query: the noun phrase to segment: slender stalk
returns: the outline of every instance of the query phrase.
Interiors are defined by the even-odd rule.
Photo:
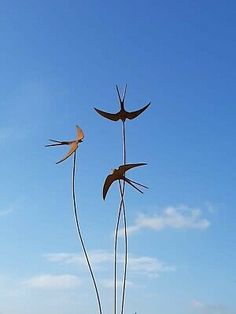
[[[119,187],[121,198],[120,204],[119,206],[116,225],[115,230],[114,251],[114,313],[117,313],[117,259],[118,251],[117,253],[118,241],[118,236],[120,220],[122,211],[123,211],[124,231],[125,247],[125,249],[124,260],[125,258],[124,267],[123,281],[122,288],[122,298],[121,313],[125,312],[124,311],[125,290],[126,285],[127,265],[128,247],[127,234],[127,230],[126,213],[124,199],[124,184],[121,184],[121,180],[119,180]]]
[[[121,314],[125,313],[124,312],[125,297],[126,287],[127,270],[128,258],[128,244],[127,227],[126,210],[125,205],[124,192],[125,184],[121,185],[121,183],[119,180],[119,186],[121,198],[121,203],[123,206],[123,214],[124,232],[125,251],[124,258],[124,269],[123,276],[122,293],[121,312]]]
[[[126,157],[127,153],[126,150],[127,152],[126,147],[126,132],[125,121],[122,121],[122,136],[123,152],[123,164],[126,164]]]
[[[123,200],[121,199],[118,211],[117,220],[115,228],[114,237],[114,314],[118,313],[117,312],[117,257],[118,251],[117,253],[118,241],[118,235],[120,220],[122,210],[122,206]],[[119,179],[119,183],[120,185],[120,181]]]
[[[91,265],[87,252],[82,235],[78,217],[78,213],[76,199],[75,188],[75,184],[76,164],[76,150],[74,153],[72,173],[72,196],[73,202],[74,216],[76,227],[77,233],[81,243],[84,254],[89,270],[93,283],[96,294],[97,302],[98,303],[99,313],[102,314],[102,308],[99,293],[95,278]]]
[[[127,274],[128,258],[128,245],[127,226],[126,212],[125,203],[125,197],[124,199],[125,191],[125,180],[123,180],[122,186],[119,180],[119,186],[121,198],[121,203],[123,206],[123,213],[124,233],[125,250],[124,259],[124,269],[123,276],[122,293],[121,312],[121,314],[125,313],[124,312],[125,299],[126,285]],[[123,154],[123,164],[126,164],[126,134],[125,121],[122,121],[122,134]]]
[[[121,181],[119,179],[119,187],[121,199],[118,211],[117,220],[114,235],[114,314],[117,314],[117,257],[118,253],[117,249],[118,245],[118,236],[121,214],[123,211],[124,233],[125,244],[124,265],[123,279],[122,288],[121,312],[123,314],[124,310],[125,294],[126,283],[127,271],[128,249],[127,232],[127,228],[126,217],[124,199],[125,185],[125,181],[123,180],[121,185]],[[123,122],[122,127],[122,135],[123,157],[123,164],[126,164],[126,145],[125,126],[125,122]]]

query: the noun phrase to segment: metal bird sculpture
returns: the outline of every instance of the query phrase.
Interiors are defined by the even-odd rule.
[[[110,120],[115,121],[122,120],[124,123],[126,119],[127,119],[131,120],[136,118],[137,117],[150,106],[150,102],[142,108],[138,110],[130,112],[126,111],[124,106],[126,93],[127,88],[127,84],[125,87],[124,93],[122,99],[121,97],[119,89],[117,85],[116,84],[116,88],[118,95],[120,106],[120,111],[119,111],[116,113],[111,113],[105,112],[99,109],[95,108],[96,112],[102,116]]]
[[[141,166],[146,165],[146,163],[138,163],[134,164],[126,164],[121,166],[120,165],[118,169],[114,169],[112,173],[113,174],[108,175],[106,179],[105,180],[103,188],[103,199],[105,200],[107,192],[114,181],[119,180],[123,180],[129,184],[141,193],[143,193],[144,192],[135,185],[137,185],[144,188],[148,188],[147,186],[143,185],[125,177],[125,172],[133,168]]]
[[[75,140],[67,141],[62,141],[51,139],[49,140],[55,144],[49,144],[44,147],[48,147],[64,145],[69,145],[70,147],[70,149],[66,155],[62,159],[55,163],[58,164],[64,161],[69,157],[77,150],[79,143],[83,142],[84,134],[81,128],[77,125],[76,127],[77,131],[77,137]]]

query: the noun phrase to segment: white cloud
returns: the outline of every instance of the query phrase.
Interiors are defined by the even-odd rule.
[[[131,234],[136,232],[142,229],[149,229],[159,231],[167,228],[178,229],[197,229],[202,230],[206,229],[210,226],[210,222],[205,218],[202,217],[202,212],[200,209],[190,208],[184,205],[182,205],[177,207],[171,206],[164,208],[160,214],[147,215],[143,214],[139,214],[135,221],[134,225],[128,227],[128,233]],[[120,236],[123,232],[121,229]]]
[[[48,254],[45,254],[44,257],[46,257],[47,260],[51,262],[61,262],[66,264],[83,263],[83,259],[82,255],[67,253],[52,253]]]
[[[192,307],[195,309],[199,309],[204,307],[204,305],[201,301],[194,299],[192,302]]]
[[[105,288],[109,288],[109,289],[114,287],[114,280],[112,279],[105,279],[101,281],[103,282],[102,283]],[[133,286],[135,284],[131,281],[127,280],[126,282],[126,286],[129,287]],[[120,287],[122,287],[122,283],[123,285],[122,281],[118,280],[117,282],[117,286]]]
[[[83,253],[79,254],[63,253],[50,253],[52,254],[47,254],[45,255],[46,259],[50,261],[51,262],[57,262],[67,264],[80,264],[85,265],[86,263]],[[98,267],[102,264],[112,261],[113,257],[112,253],[108,252],[104,250],[94,250],[88,252],[89,259],[91,260],[94,266]]]
[[[195,313],[202,314],[234,314],[232,313],[234,312],[224,305],[220,304],[208,304],[198,300],[193,300],[192,303],[192,307]]]
[[[128,259],[128,265],[129,273],[135,275],[139,275],[151,277],[157,277],[161,273],[166,272],[170,272],[175,271],[175,267],[166,264],[153,257],[141,256],[138,257],[131,254],[129,254]],[[106,269],[108,264],[112,265],[113,259],[113,253],[103,250],[89,251],[90,260],[93,266],[98,270],[102,270]],[[50,262],[54,262],[66,264],[81,264],[85,265],[85,260],[82,254],[58,253],[53,253],[51,254],[46,254],[45,256]],[[124,259],[124,255],[119,253],[117,260],[118,264],[122,264]]]
[[[149,277],[155,277],[159,276],[160,273],[165,272],[172,272],[176,270],[175,266],[166,265],[166,264],[156,259],[157,258],[148,257],[142,256],[144,257],[135,257],[131,256],[128,261],[129,269],[130,272],[141,275],[145,275]]]
[[[46,275],[41,275],[32,277],[28,279],[23,282],[22,283],[23,286],[29,288],[50,289],[70,289],[78,287],[80,285],[80,281],[78,277],[73,275],[65,274],[61,275],[57,275],[45,274]]]

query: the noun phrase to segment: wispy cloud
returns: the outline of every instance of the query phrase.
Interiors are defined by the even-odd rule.
[[[172,272],[176,270],[176,266],[166,265],[168,264],[162,262],[155,258],[151,257],[141,256],[143,257],[134,257],[130,256],[129,259],[129,270],[134,273],[140,275],[145,275],[149,277],[158,277],[160,273],[167,272]]]
[[[103,281],[102,279],[102,284],[105,288],[109,288],[109,289],[114,287],[114,279],[104,279]],[[126,286],[132,287],[134,284],[133,282],[128,280],[127,282],[126,280]],[[119,280],[117,282],[117,286],[120,287],[122,287],[123,282]]]
[[[166,272],[170,272],[175,271],[175,266],[169,265],[166,264],[153,257],[141,256],[138,257],[131,254],[129,254],[128,263],[129,271],[131,275],[139,275],[151,277],[157,277],[161,273]],[[68,264],[85,264],[85,260],[82,254],[58,253],[45,254],[45,256],[49,262],[54,262]],[[113,253],[103,250],[97,250],[95,251],[90,251],[89,254],[93,266],[95,266],[97,270],[102,270],[106,269],[106,264],[113,262]],[[122,264],[124,259],[122,254],[119,254],[117,260],[119,264]]]
[[[234,312],[226,306],[221,304],[208,304],[198,300],[193,300],[192,303],[192,307],[196,313],[203,314],[233,314]]]
[[[13,207],[9,207],[9,208],[2,210],[0,210],[0,217],[5,216],[13,212],[14,210],[14,208]]]
[[[26,280],[21,283],[24,287],[30,288],[45,289],[70,289],[78,287],[80,285],[80,281],[78,277],[73,275],[66,274],[60,275],[45,274],[43,275],[35,276],[30,278]]]
[[[16,200],[14,200],[9,203],[0,209],[0,218],[4,216],[6,216],[17,210],[21,209],[22,205],[22,204],[24,201],[24,197],[21,197]]]
[[[66,264],[76,264],[85,265],[86,263],[83,254],[63,253],[53,253],[49,254],[44,255],[48,261],[52,262],[56,262]],[[104,250],[94,250],[88,252],[90,260],[91,260],[94,266],[98,268],[105,263],[112,261],[113,257],[112,253],[108,252]]]
[[[210,225],[210,221],[202,217],[202,211],[197,208],[190,208],[186,205],[182,205],[177,207],[171,206],[164,208],[160,214],[147,215],[143,214],[139,214],[135,221],[135,223],[128,228],[129,235],[130,234],[134,233],[142,229],[149,229],[153,230],[158,231],[168,228],[177,229],[197,229],[202,230],[207,229]],[[123,235],[122,229],[119,235]]]

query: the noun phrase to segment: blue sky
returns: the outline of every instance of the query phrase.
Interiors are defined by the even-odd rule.
[[[0,5],[0,65],[1,69],[0,82],[0,148],[1,152],[0,173],[1,186],[0,211],[0,314],[96,313],[96,303],[93,290],[75,230],[71,205],[71,159],[60,165],[55,164],[66,152],[65,148],[45,149],[49,138],[72,139],[75,135],[75,125],[79,124],[86,135],[78,151],[77,194],[81,225],[98,280],[106,314],[112,309],[112,238],[118,201],[117,188],[112,187],[106,201],[102,200],[102,186],[107,173],[122,162],[121,147],[121,125],[103,119],[96,114],[93,107],[115,112],[118,107],[115,83],[122,87],[128,83],[127,106],[129,110],[138,109],[151,100],[151,107],[139,118],[127,124],[128,162],[147,162],[148,166],[133,171],[132,178],[150,186],[143,196],[132,189],[127,189],[127,202],[130,251],[126,313],[205,314],[236,314],[235,292],[236,284],[235,267],[236,259],[235,162],[236,158],[235,139],[235,62],[236,47],[235,34],[235,15],[236,5],[234,1],[150,1],[24,1],[2,1]]]

